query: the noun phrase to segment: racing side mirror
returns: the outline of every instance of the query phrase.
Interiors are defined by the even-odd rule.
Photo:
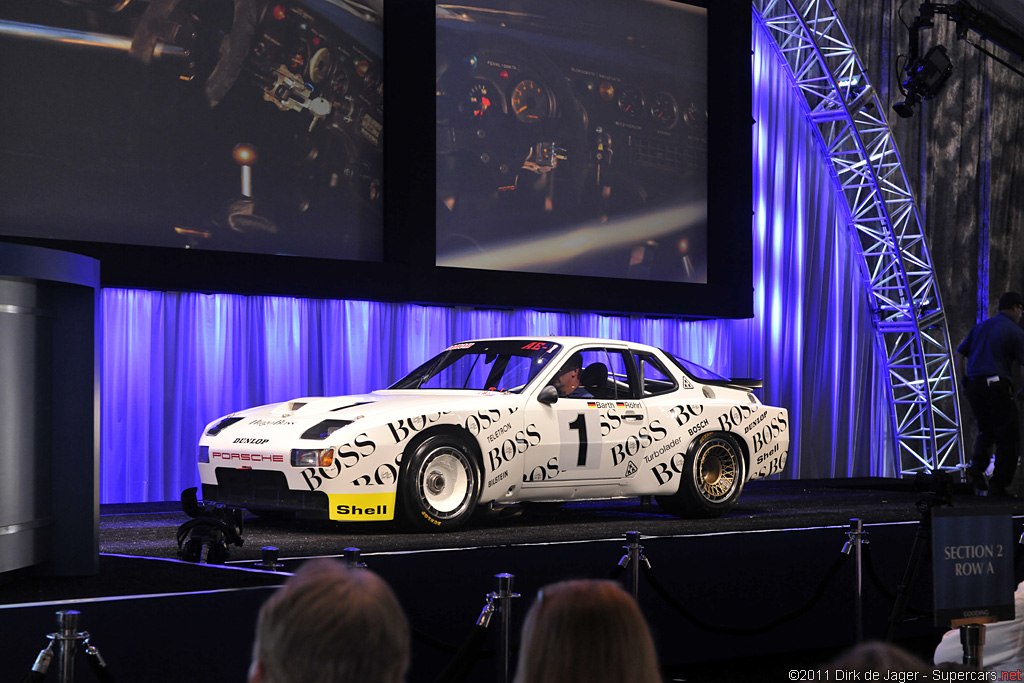
[[[548,385],[544,387],[538,394],[538,401],[544,404],[549,405],[556,403],[559,397],[557,389],[553,386]]]

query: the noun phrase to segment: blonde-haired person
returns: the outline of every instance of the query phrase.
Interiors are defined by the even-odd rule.
[[[523,627],[515,683],[624,683],[662,683],[654,642],[648,626],[635,600],[616,583],[602,580],[574,580],[549,585],[541,590],[528,612]]]
[[[334,560],[320,559],[304,563],[294,575],[264,603],[259,612],[248,683],[336,683],[340,681],[356,681],[360,683],[401,683],[405,678],[409,664],[410,634],[408,621],[392,589],[377,575],[365,569],[351,569]]]

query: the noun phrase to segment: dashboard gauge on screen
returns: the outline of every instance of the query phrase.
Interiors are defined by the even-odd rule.
[[[528,123],[536,122],[547,118],[551,115],[552,109],[551,97],[548,92],[538,81],[527,79],[522,81],[514,88],[510,100],[513,112],[519,120]]]

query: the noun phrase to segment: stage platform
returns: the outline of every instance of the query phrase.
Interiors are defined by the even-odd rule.
[[[860,519],[866,530],[861,629],[865,639],[882,639],[888,631],[894,596],[903,581],[927,509],[947,502],[905,479],[849,479],[751,483],[730,515],[714,520],[682,520],[663,513],[656,503],[634,500],[516,508],[481,517],[462,530],[441,534],[408,534],[383,523],[364,526],[245,518],[242,547],[232,547],[225,566],[186,563],[177,559],[176,531],[188,518],[175,502],[132,505],[105,505],[101,507],[99,575],[50,579],[30,570],[0,577],[0,633],[4,634],[3,680],[20,680],[54,629],[57,610],[76,609],[117,681],[244,681],[255,616],[260,604],[305,558],[343,555],[346,548],[359,548],[359,559],[390,582],[404,605],[415,633],[410,683],[435,681],[470,634],[499,573],[512,573],[518,594],[510,614],[516,635],[530,600],[544,584],[568,578],[628,578],[621,566],[628,532],[638,532],[650,570],[640,570],[638,598],[655,634],[667,680],[706,681],[787,680],[788,670],[818,666],[857,641],[855,556],[841,553],[853,519]],[[910,593],[910,606],[892,632],[895,642],[928,655],[943,631],[932,623],[930,561],[925,558]],[[977,498],[958,485],[949,500],[954,507],[997,509],[1013,516],[1015,538],[1021,534],[1024,500]],[[481,653],[465,681],[496,681],[497,619]],[[276,573],[255,568],[264,546],[279,547],[282,567]]]

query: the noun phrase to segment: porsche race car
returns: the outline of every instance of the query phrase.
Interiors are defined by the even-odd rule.
[[[746,481],[780,472],[786,464],[789,442],[787,409],[763,405],[753,392],[760,382],[728,379],[651,346],[603,339],[560,337],[478,339],[452,345],[385,390],[343,397],[307,397],[233,413],[210,422],[199,441],[199,466],[203,501],[262,513],[295,512],[298,516],[347,522],[397,520],[423,530],[451,529],[464,524],[477,509],[528,501],[555,502],[652,496],[669,512],[683,516],[708,517],[723,515],[735,505]]]

